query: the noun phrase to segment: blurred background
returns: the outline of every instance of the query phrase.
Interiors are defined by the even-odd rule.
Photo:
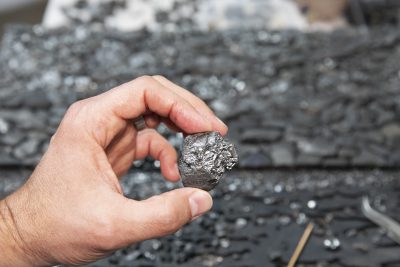
[[[286,266],[307,224],[311,222],[316,225],[296,266],[335,267],[400,266],[400,248],[397,239],[386,233],[393,232],[399,236],[400,206],[400,33],[400,0],[384,0],[154,0],[0,0],[0,199],[12,193],[26,180],[42,156],[66,109],[75,101],[101,93],[117,85],[145,74],[161,74],[201,97],[230,128],[228,137],[235,143],[239,156],[238,167],[227,174],[213,192],[214,206],[211,212],[170,236],[133,245],[89,266],[226,266]],[[126,197],[141,199],[181,186],[165,182],[159,173],[160,163],[151,159],[134,162],[132,169],[121,182]],[[159,130],[179,151],[183,137],[161,125]],[[378,215],[372,222],[362,205],[362,198],[367,198]],[[392,218],[394,229],[380,222]]]
[[[0,1],[0,32],[2,33],[4,25],[8,23],[29,23],[34,24],[41,23],[45,10],[48,1],[22,0],[17,1]]]
[[[247,2],[232,0],[216,1],[202,0],[185,2],[190,3],[180,15],[189,17],[194,15],[201,29],[223,29],[231,27],[268,27],[273,29],[294,28],[304,30],[332,30],[342,27],[358,25],[368,26],[380,24],[388,24],[397,25],[399,18],[399,2],[394,0],[337,0],[333,1],[303,0],[252,0]],[[68,25],[72,16],[79,17],[79,13],[71,14],[71,12],[63,13],[67,7],[83,5],[87,2],[93,4],[122,4],[123,8],[117,10],[107,22],[108,26],[117,28],[121,30],[136,30],[142,27],[154,27],[152,15],[161,10],[168,11],[175,4],[186,1],[181,1],[168,0],[163,2],[134,0],[130,1],[114,1],[94,0],[90,1],[70,0],[55,1],[51,0],[18,0],[14,1],[0,1],[0,24],[3,28],[6,23],[43,23],[46,27],[54,28]],[[87,15],[76,19],[88,20]],[[245,22],[239,20],[245,17]]]

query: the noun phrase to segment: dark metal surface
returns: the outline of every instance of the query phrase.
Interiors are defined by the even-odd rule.
[[[144,242],[119,251],[107,259],[96,263],[91,266],[180,267],[277,267],[286,266],[308,222],[313,222],[315,226],[313,233],[304,249],[297,266],[310,267],[400,267],[400,247],[385,235],[382,229],[363,216],[360,207],[360,201],[364,195],[368,195],[372,201],[374,209],[381,210],[394,219],[400,221],[400,184],[397,171],[390,172],[374,171],[314,171],[310,170],[298,171],[238,171],[234,169],[226,174],[217,187],[211,191],[214,201],[213,209],[200,219],[189,224],[175,234],[162,238]],[[122,186],[128,197],[140,199],[177,187],[163,181],[159,174],[134,171],[124,179]]]
[[[192,222],[176,233],[168,236],[139,243],[118,251],[106,259],[91,264],[91,266],[148,267],[281,267],[287,264],[308,221],[314,222],[315,228],[298,262],[298,266],[311,267],[400,267],[400,248],[398,244],[389,239],[382,229],[364,216],[360,208],[362,196],[368,195],[372,207],[400,222],[400,182],[397,171],[334,171],[298,170],[268,171],[238,171],[234,168],[211,193],[215,201],[212,210],[201,218]],[[128,197],[139,200],[180,187],[164,180],[159,173],[133,170],[121,181],[124,194]],[[25,176],[29,176],[30,170],[12,171],[0,170],[0,194],[8,194],[17,188]]]
[[[239,148],[239,168],[298,167],[397,167],[400,163],[400,79],[398,73],[400,66],[400,33],[398,29],[389,27],[370,31],[369,36],[353,31],[340,31],[330,35],[317,33],[305,35],[298,32],[271,32],[263,30],[183,34],[149,34],[144,31],[131,34],[97,31],[95,27],[78,27],[72,30],[49,31],[37,26],[33,28],[12,27],[4,37],[0,53],[0,166],[35,166],[40,158],[68,106],[74,101],[97,94],[144,74],[161,74],[202,98],[229,127],[229,137]],[[163,134],[178,148],[181,138],[162,129]]]

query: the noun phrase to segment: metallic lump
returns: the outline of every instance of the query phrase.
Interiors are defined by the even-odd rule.
[[[190,135],[185,138],[181,155],[178,166],[182,178],[182,182],[185,187],[193,187],[202,189],[208,191],[212,190],[216,186],[226,170],[231,170],[238,161],[238,156],[232,143],[229,142],[225,139],[217,132],[204,132]]]

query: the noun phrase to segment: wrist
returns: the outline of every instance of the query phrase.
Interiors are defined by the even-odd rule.
[[[22,239],[18,232],[15,222],[15,218],[11,209],[7,203],[7,199],[3,199],[5,200],[0,201],[0,249],[1,253],[0,262],[0,267],[7,266],[31,266],[32,264],[29,260],[24,248]]]

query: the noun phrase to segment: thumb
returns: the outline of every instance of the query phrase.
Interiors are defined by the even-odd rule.
[[[124,220],[119,221],[125,223],[125,236],[129,238],[128,243],[133,243],[144,240],[162,236],[170,234],[178,230],[187,223],[208,211],[212,206],[212,199],[209,193],[200,189],[190,188],[181,188],[141,201],[130,200],[126,203],[123,215]]]

